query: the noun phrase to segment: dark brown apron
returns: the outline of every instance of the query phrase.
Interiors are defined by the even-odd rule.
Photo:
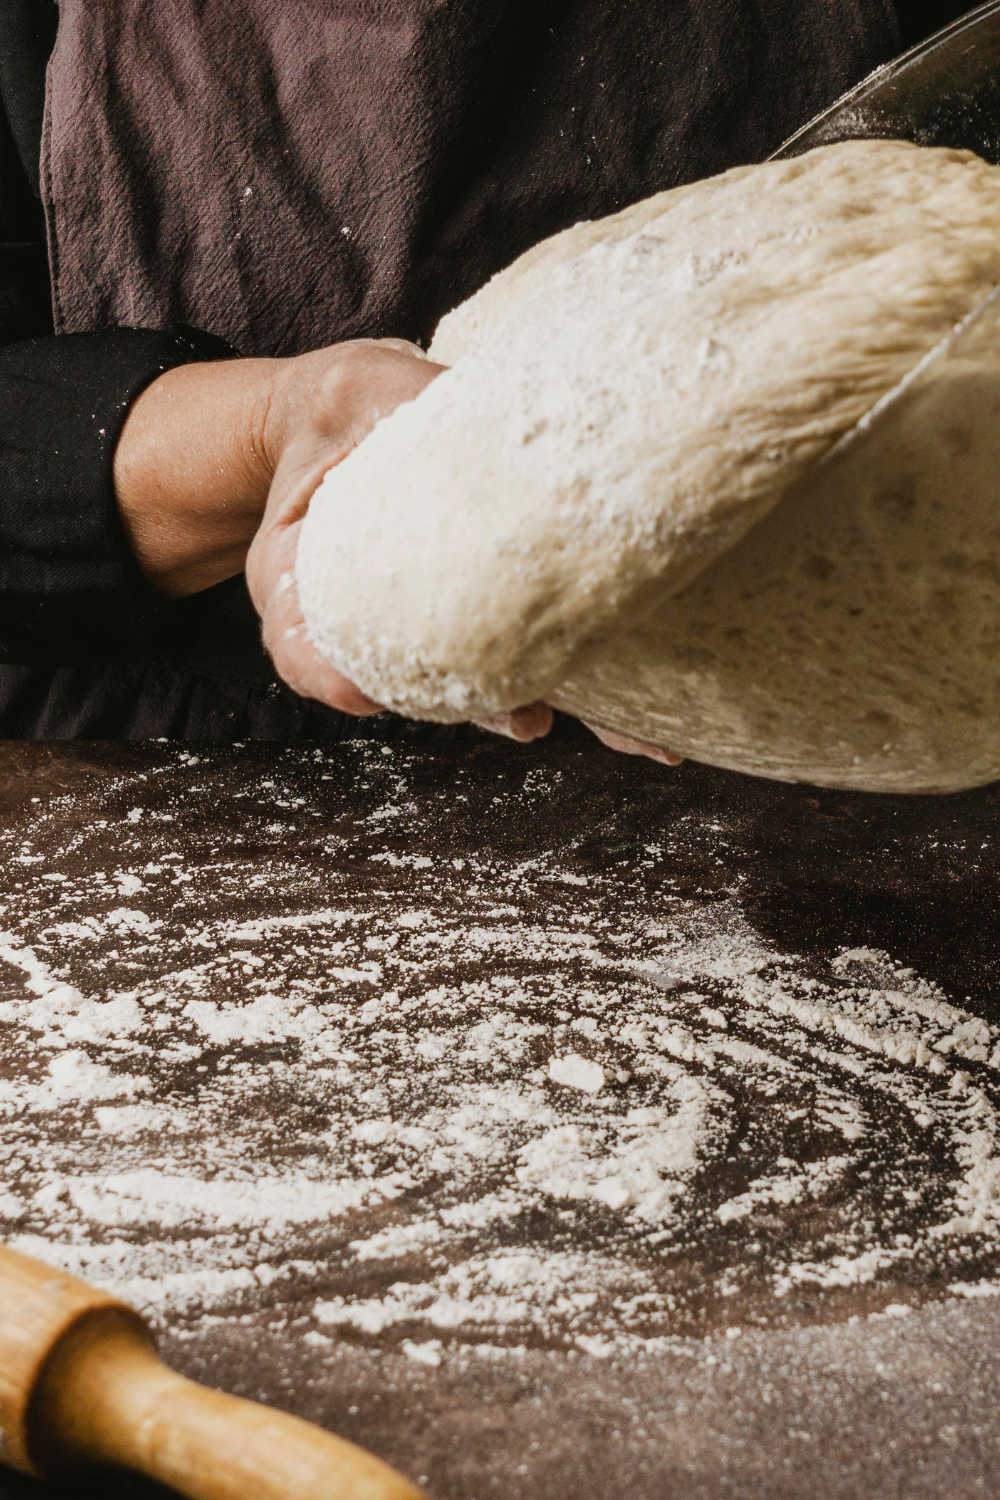
[[[440,315],[533,242],[578,220],[606,214],[657,190],[765,156],[792,130],[893,52],[898,40],[892,0],[62,0],[58,39],[51,63],[41,177],[49,222],[56,328],[64,333],[126,325],[162,329],[182,322],[220,335],[246,354],[289,354],[348,337],[393,334],[426,339]]]

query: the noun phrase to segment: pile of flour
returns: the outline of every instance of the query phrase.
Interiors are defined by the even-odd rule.
[[[434,1365],[452,1348],[575,1347],[591,1355],[665,1347],[680,1334],[903,1310],[937,1291],[972,1297],[1000,1293],[1000,1034],[887,952],[853,948],[818,958],[777,951],[748,923],[737,892],[722,900],[672,893],[673,875],[694,857],[725,862],[732,832],[724,822],[685,816],[609,870],[589,871],[564,850],[506,858],[427,831],[484,794],[473,765],[457,767],[439,813],[420,787],[420,757],[357,746],[318,756],[312,780],[259,773],[233,794],[233,835],[206,832],[201,800],[218,796],[194,757],[53,810],[0,841],[12,882],[3,904],[0,950],[0,1233],[8,1242],[114,1289],[175,1330],[213,1318],[268,1317],[314,1341],[345,1337]],[[514,824],[571,790],[560,771],[524,763],[502,809]],[[651,902],[640,879],[657,874],[663,895]],[[54,857],[52,823],[67,829]]]

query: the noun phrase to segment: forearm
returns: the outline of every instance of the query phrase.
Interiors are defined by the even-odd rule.
[[[265,438],[275,378],[284,360],[248,359],[186,365],[168,371],[144,390],[130,410],[114,454],[114,488],[123,527],[134,557],[151,586],[164,597],[175,598],[201,591],[241,572],[265,506],[275,466]]]
[[[167,371],[196,361],[225,360],[226,347],[206,334],[111,330],[105,333],[36,338],[0,348],[0,659],[16,662],[124,659],[153,649],[159,630],[159,602],[131,553],[118,512],[113,485],[113,456],[127,413],[136,407],[143,392]]]

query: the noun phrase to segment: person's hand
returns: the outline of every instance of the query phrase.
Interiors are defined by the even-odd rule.
[[[263,638],[279,676],[298,693],[359,717],[382,709],[321,656],[309,638],[303,621],[294,571],[301,524],[311,498],[325,473],[357,446],[381,418],[418,395],[445,368],[428,360],[416,346],[395,339],[341,344],[288,362],[276,379],[263,445],[274,457],[274,476],[263,520],[250,549],[246,567],[249,590],[262,620]],[[547,734],[552,724],[552,710],[537,703],[481,722],[483,726],[522,741]]]
[[[144,390],[131,407],[114,453],[114,486],[123,526],[138,565],[158,594],[176,599],[202,590],[246,570],[250,590],[262,619],[264,639],[281,677],[300,693],[352,714],[372,714],[381,709],[316,652],[305,631],[293,575],[301,520],[321,477],[368,434],[377,421],[403,402],[415,398],[444,368],[428,361],[416,346],[395,340],[349,342],[290,359],[245,359],[191,364],[166,372]],[[483,727],[520,741],[547,735],[553,720],[551,708],[538,702],[479,722]],[[678,757],[590,725],[601,740],[613,748],[675,764]]]
[[[683,762],[683,757],[673,752],[610,730],[604,729],[585,720],[586,725],[597,737],[601,742],[611,749],[622,753],[647,757],[669,766],[677,766]]]
[[[350,342],[320,350],[287,363],[275,382],[265,433],[265,445],[273,460],[273,478],[264,515],[249,551],[246,568],[248,588],[262,623],[263,640],[279,676],[298,693],[354,715],[367,715],[381,709],[322,657],[308,637],[301,614],[294,569],[301,524],[310,501],[323,476],[361,442],[379,420],[402,403],[414,399],[443,368],[428,361],[416,347],[397,340]]]
[[[445,367],[431,363],[415,345],[389,339],[342,344],[287,362],[275,382],[263,445],[274,461],[274,478],[262,523],[247,558],[247,583],[262,621],[263,638],[279,676],[299,694],[358,717],[380,712],[382,706],[367,696],[318,652],[305,629],[295,576],[295,563],[301,526],[310,501],[324,475],[365,438],[378,421],[402,403],[414,399]],[[541,702],[477,721],[481,727],[522,742],[545,736],[552,727],[553,711]],[[623,753],[646,755],[669,766],[681,763],[679,756],[611,731],[588,725],[603,743]]]

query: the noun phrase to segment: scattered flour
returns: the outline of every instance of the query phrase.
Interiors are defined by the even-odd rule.
[[[808,1316],[817,1291],[829,1309],[910,1305],[934,1274],[955,1297],[994,1297],[1000,1285],[1000,1033],[885,951],[847,947],[824,960],[775,951],[748,923],[737,894],[708,904],[694,896],[653,902],[614,869],[567,881],[561,854],[506,861],[470,850],[448,861],[386,847],[386,831],[412,812],[405,757],[358,751],[355,775],[384,778],[349,832],[324,833],[320,859],[298,859],[280,846],[244,857],[202,836],[196,809],[163,826],[151,788],[123,787],[128,808],[142,790],[145,817],[115,821],[116,848],[69,817],[62,881],[50,881],[29,829],[8,836],[24,871],[0,916],[0,1231],[9,1242],[122,1292],[165,1324],[283,1309],[314,1334],[401,1345],[408,1358],[435,1368],[449,1345],[574,1347],[596,1359],[630,1346],[655,1350],[675,1335]],[[146,906],[122,909],[118,881],[99,881],[96,860],[148,870]],[[270,827],[277,791],[261,783],[237,807]],[[315,817],[316,804],[286,791],[293,817]],[[545,790],[533,769],[525,803]],[[725,828],[700,834],[724,847]]]

